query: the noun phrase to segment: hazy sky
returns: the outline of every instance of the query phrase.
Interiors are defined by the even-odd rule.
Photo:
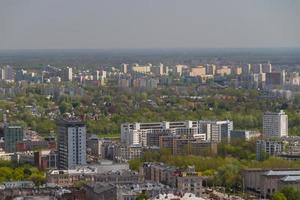
[[[104,0],[0,0],[0,49],[45,49],[116,48],[198,48],[255,47],[300,47],[300,0],[294,0]]]

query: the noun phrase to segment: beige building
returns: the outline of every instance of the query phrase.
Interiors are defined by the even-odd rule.
[[[201,173],[196,172],[194,166],[189,166],[187,169],[183,170],[176,167],[158,163],[144,163],[143,167],[141,167],[140,171],[140,175],[143,176],[145,180],[149,180],[167,185],[174,188],[183,193],[189,192],[194,194],[199,197],[204,191],[205,182],[207,179],[207,177],[201,175]]]
[[[230,75],[231,73],[231,68],[230,68],[227,66],[222,66],[222,67],[216,70],[216,74],[220,75],[221,76]]]
[[[300,84],[300,80],[299,73],[297,72],[293,72],[290,76],[289,83],[290,85],[295,86],[299,86]]]
[[[183,72],[183,68],[184,69],[188,67],[185,65],[176,65],[174,69],[175,73],[176,74],[180,76],[181,76]]]
[[[151,66],[133,66],[132,69],[133,72],[141,73],[146,74],[151,72]]]
[[[233,69],[233,73],[237,75],[243,74],[242,73],[242,67],[234,67]]]
[[[191,68],[190,71],[190,76],[205,76],[206,74],[206,68],[202,66],[198,66],[198,67]]]

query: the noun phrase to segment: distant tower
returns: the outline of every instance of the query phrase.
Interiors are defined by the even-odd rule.
[[[246,74],[244,75],[249,74],[250,74],[252,70],[251,64],[246,64],[248,65],[243,65],[242,70],[242,74]]]
[[[269,60],[268,63],[263,65],[263,73],[271,73],[272,71],[272,66]]]
[[[71,67],[66,67],[63,71],[63,80],[66,81],[72,81],[73,77],[73,71]]]
[[[121,72],[123,72],[125,74],[129,73],[128,72],[128,64],[122,64],[121,67]]]
[[[10,153],[15,152],[16,152],[16,145],[18,141],[22,141],[24,138],[24,134],[23,129],[21,126],[7,125],[4,128],[4,135],[5,151]]]
[[[279,113],[269,112],[264,113],[263,118],[263,136],[267,138],[272,138],[274,137],[279,138],[284,136],[288,136],[288,117],[282,109]]]
[[[76,119],[62,119],[57,122],[58,128],[58,165],[59,169],[67,169],[74,168],[79,165],[86,165],[86,128],[85,124],[81,121]]]
[[[0,69],[0,80],[11,81],[13,81],[15,78],[15,76],[13,68],[11,66],[7,65],[8,66],[5,66],[1,68]]]

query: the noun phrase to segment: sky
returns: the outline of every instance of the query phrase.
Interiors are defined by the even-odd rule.
[[[300,47],[300,0],[294,0],[41,0],[0,0],[0,49],[119,49],[176,48],[266,48],[289,47]]]

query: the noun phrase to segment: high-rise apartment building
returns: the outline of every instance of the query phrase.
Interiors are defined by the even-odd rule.
[[[233,129],[233,122],[228,120],[225,121],[199,121],[199,127],[201,131],[199,132],[207,134],[206,135],[206,139],[215,142],[222,142],[229,143],[230,141],[230,134]]]
[[[251,74],[252,70],[252,68],[251,64],[246,64],[248,65],[243,65],[242,68],[242,74],[247,75]]]
[[[263,63],[262,68],[263,73],[271,73],[272,71],[272,64],[270,63],[266,63],[268,64],[264,64]]]
[[[76,119],[62,119],[57,122],[58,128],[58,167],[61,169],[69,169],[79,165],[86,165],[86,128],[85,124],[81,121]]]
[[[66,67],[63,71],[63,80],[66,81],[72,81],[73,79],[73,71],[71,67]]]
[[[121,64],[121,72],[125,74],[129,73],[128,72],[128,64]]]
[[[215,75],[216,69],[216,65],[210,64],[212,65],[208,64],[206,66],[206,74],[209,75]]]
[[[5,66],[1,68],[0,69],[0,80],[10,81],[14,81],[15,77],[14,71],[12,67],[8,65],[6,66]]]
[[[24,139],[24,135],[23,128],[20,126],[6,125],[4,128],[4,133],[5,147],[5,151],[10,153],[15,152],[16,152],[16,146],[17,142],[22,141]]]
[[[264,113],[263,118],[263,136],[266,138],[279,137],[288,136],[288,117],[282,109],[280,112],[268,112]]]
[[[286,80],[285,75],[285,70],[280,71],[282,72],[276,72],[266,73],[266,86],[270,87],[275,86],[280,86],[284,85]]]

